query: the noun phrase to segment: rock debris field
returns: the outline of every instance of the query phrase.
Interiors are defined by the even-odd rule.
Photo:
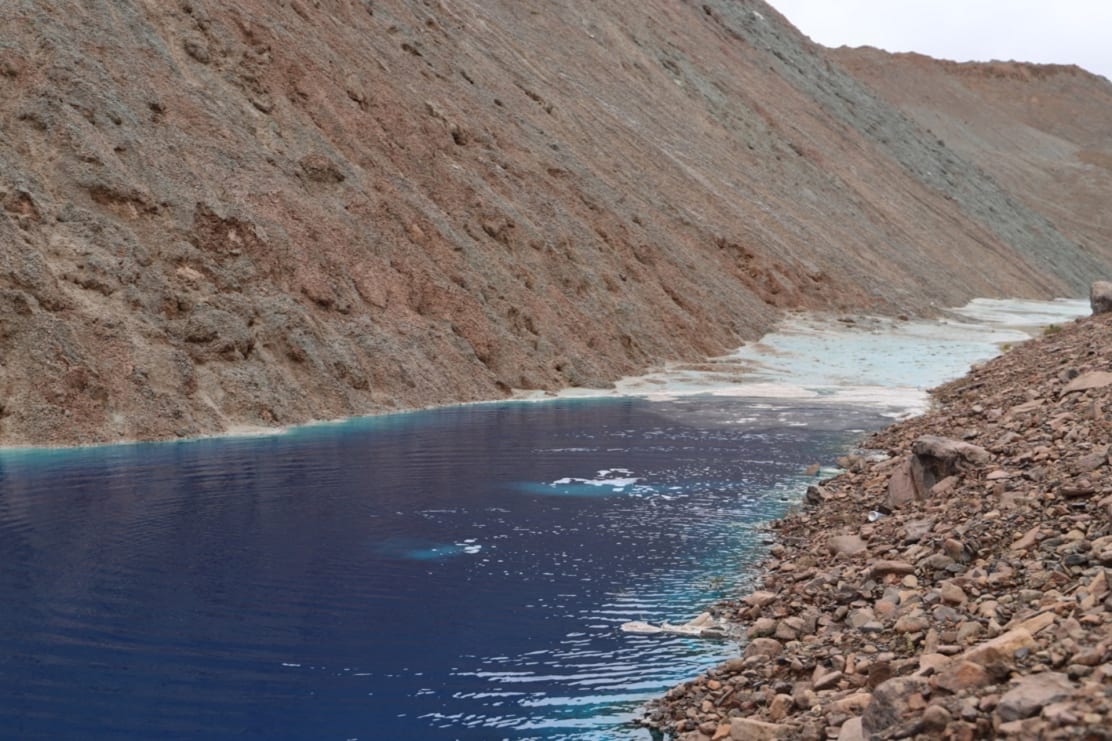
[[[875,434],[854,454],[839,461],[847,471],[810,488],[800,511],[770,525],[775,537],[759,591],[719,608],[747,634],[740,656],[673,690],[647,708],[646,724],[681,740],[981,738],[1112,739],[1112,473],[1109,469],[1109,431],[1112,418],[1112,314],[1102,314],[1049,330],[935,391],[935,410]]]

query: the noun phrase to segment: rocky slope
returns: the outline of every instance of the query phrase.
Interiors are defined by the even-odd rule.
[[[913,54],[892,54],[869,48],[831,50],[832,57],[965,159],[975,164],[1028,206],[1044,215],[1086,251],[1095,252],[1112,240],[1112,220],[1107,216],[1108,194],[1112,184],[1112,82],[1074,66],[1044,65],[999,62],[985,63],[955,63]]]
[[[1112,249],[1012,193],[1005,182],[871,92],[762,2],[710,0],[704,3],[562,0],[536,8],[513,0],[447,3],[438,0],[108,1],[41,3],[19,0],[0,7],[0,77],[0,444],[69,443],[196,434],[505,395],[512,389],[599,384],[662,360],[718,353],[762,332],[783,306],[916,312],[982,295],[1076,295],[1112,262]]]
[[[744,625],[749,637],[742,656],[675,690],[651,710],[654,725],[686,741],[759,739],[1034,738],[1109,739],[1112,735],[1112,484],[1108,445],[1112,422],[1112,313],[1076,322],[1025,344],[935,391],[937,410],[874,435],[865,445],[881,455],[853,455],[842,461],[849,471],[810,489],[804,509],[773,525],[776,538],[760,590],[723,609]]]

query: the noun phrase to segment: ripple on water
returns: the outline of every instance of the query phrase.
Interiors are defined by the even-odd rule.
[[[547,739],[644,739],[644,733],[625,727],[643,701],[737,652],[730,642],[621,634],[623,621],[684,622],[754,566],[763,545],[758,524],[779,514],[811,481],[798,473],[811,463],[830,463],[855,433],[884,423],[879,411],[833,404],[818,391],[796,400],[692,396],[654,403],[629,399],[461,407],[294,431],[289,435],[55,452],[0,452],[0,713],[5,731],[20,739],[176,737],[298,739],[310,738]]]

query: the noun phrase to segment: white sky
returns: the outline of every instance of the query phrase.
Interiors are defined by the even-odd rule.
[[[935,57],[960,61],[997,59],[1047,63],[1075,64],[1112,80],[1112,0],[768,0],[771,4],[814,41],[826,46],[873,46],[891,51],[915,51]]]

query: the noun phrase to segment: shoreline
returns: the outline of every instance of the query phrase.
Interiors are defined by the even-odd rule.
[[[777,541],[760,568],[759,591],[720,607],[749,639],[741,655],[674,689],[647,706],[644,725],[683,741],[790,738],[849,741],[871,738],[1112,738],[1112,481],[1108,446],[1112,424],[1112,374],[1098,375],[1112,369],[1112,314],[1077,320],[1020,345],[933,391],[934,407],[924,415],[896,423],[868,437],[861,446],[886,451],[884,459],[847,458],[848,470],[809,489],[803,509],[771,524]]]
[[[840,326],[853,326],[865,335],[881,327],[953,332],[961,328],[971,333],[1000,334],[997,345],[1020,341],[1018,335],[1031,336],[1038,323],[1011,323],[1006,320],[1009,305],[1024,306],[1018,314],[1030,317],[1040,308],[1044,320],[1077,316],[1068,307],[1079,305],[1080,299],[1060,298],[1046,301],[1019,299],[975,299],[964,306],[945,309],[940,317],[904,319],[863,314],[844,315],[821,312],[786,312],[769,332],[727,354],[698,361],[677,361],[646,369],[642,375],[617,378],[610,388],[568,387],[554,391],[512,390],[510,397],[444,403],[375,412],[270,427],[236,423],[223,430],[187,436],[140,439],[127,438],[71,444],[47,445],[0,445],[0,453],[45,453],[152,444],[186,444],[204,441],[275,437],[315,428],[346,425],[399,415],[484,405],[637,398],[653,401],[702,394],[789,400],[822,400],[822,394],[809,391],[801,382],[793,385],[776,376],[778,368],[771,368],[772,381],[764,379],[770,368],[761,367],[761,350],[769,339],[782,337],[781,332],[818,331]],[[887,406],[896,411],[886,414],[897,420],[925,410],[924,400],[907,398],[910,391],[925,398],[926,393],[910,387],[882,389],[892,395]],[[879,386],[864,387],[856,397],[850,387],[842,386],[843,399],[826,399],[835,403],[867,404],[881,390]]]

